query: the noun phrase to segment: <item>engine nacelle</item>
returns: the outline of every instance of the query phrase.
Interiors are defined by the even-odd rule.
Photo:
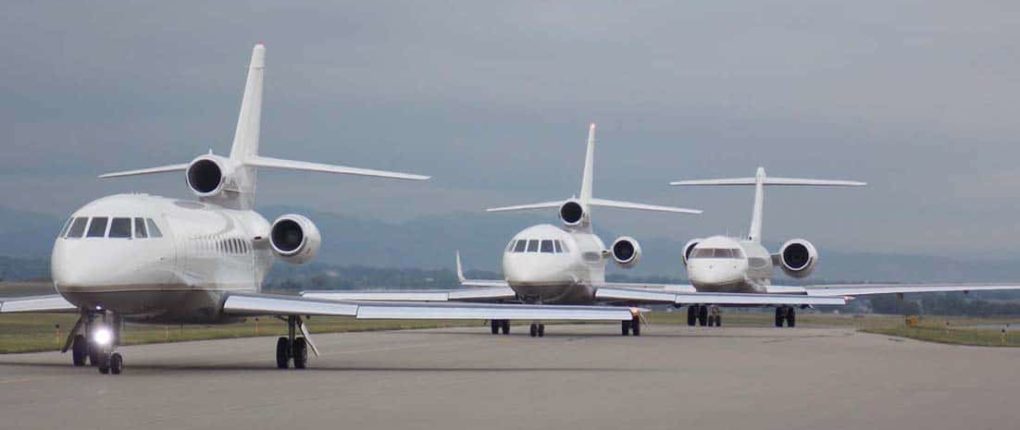
[[[229,177],[233,170],[228,159],[210,154],[199,157],[193,160],[189,165],[186,171],[186,178],[188,187],[199,197],[212,197],[220,194],[224,189]]]
[[[302,264],[314,258],[321,245],[321,236],[319,231],[312,221],[302,215],[289,214],[280,217],[272,223],[270,234],[270,244],[275,254],[285,261],[291,264]]]
[[[635,266],[640,259],[642,251],[638,241],[633,238],[624,236],[617,239],[612,243],[611,249],[611,253],[614,260],[621,268],[630,268]]]
[[[778,255],[782,269],[787,275],[796,278],[804,278],[812,273],[818,261],[818,255],[815,247],[809,241],[802,239],[794,239],[788,241],[781,247]]]
[[[682,257],[682,261],[685,267],[687,266],[690,256],[694,249],[700,242],[705,240],[701,238],[697,238],[689,241],[684,245],[683,250]]]
[[[562,204],[559,211],[559,216],[565,225],[573,227],[581,224],[586,216],[584,206],[579,201],[571,199]]]

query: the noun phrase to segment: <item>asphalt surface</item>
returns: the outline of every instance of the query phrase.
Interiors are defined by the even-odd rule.
[[[701,328],[650,326],[641,338],[619,336],[617,326],[593,325],[585,326],[548,326],[546,338],[529,338],[519,325],[511,336],[489,336],[488,327],[321,335],[313,337],[325,355],[311,359],[310,370],[276,370],[273,337],[139,346],[121,348],[127,366],[123,375],[102,376],[93,368],[71,368],[69,355],[47,353],[0,356],[0,428],[204,429],[321,428],[400,429],[518,429],[555,428],[578,429],[889,429],[893,428],[966,429],[1017,428],[1020,418],[1020,349],[980,348],[941,345],[856,333],[850,329]]]

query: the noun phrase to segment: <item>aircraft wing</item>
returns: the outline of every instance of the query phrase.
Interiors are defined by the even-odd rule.
[[[679,291],[674,291],[668,288],[678,289],[683,286],[673,286],[663,285],[661,289],[651,288],[625,288],[615,283],[610,286],[598,288],[595,295],[596,299],[603,302],[646,303],[662,303],[679,305],[696,304],[707,304],[741,306],[788,305],[846,305],[846,300],[842,295],[820,296],[813,296],[801,294],[738,293],[719,293]]]
[[[339,301],[397,301],[420,302],[492,302],[516,300],[516,293],[504,284],[490,287],[484,286],[477,288],[466,288],[443,290],[360,290],[340,291],[334,290],[314,291],[304,291],[300,293],[301,297]]]
[[[852,297],[857,296],[887,294],[946,292],[998,291],[1020,290],[1020,284],[962,284],[857,284],[821,285],[802,287],[807,295],[817,297],[846,296]]]
[[[245,316],[270,315],[306,315],[347,316],[359,319],[389,319],[480,320],[491,319],[589,321],[618,321],[631,320],[634,315],[632,308],[607,306],[573,306],[459,303],[385,302],[335,301],[292,296],[261,294],[237,294],[228,296],[223,305],[223,313]]]
[[[73,313],[78,312],[78,308],[58,294],[51,294],[52,295],[18,297],[6,299],[0,299],[0,313]]]

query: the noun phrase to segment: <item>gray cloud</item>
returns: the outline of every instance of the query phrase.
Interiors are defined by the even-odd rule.
[[[262,203],[315,204],[319,209],[393,219],[569,196],[578,186],[586,123],[596,120],[600,128],[595,192],[604,196],[705,208],[704,217],[677,217],[608,211],[596,215],[614,231],[683,238],[717,232],[743,233],[749,216],[750,190],[681,190],[664,185],[670,179],[748,175],[760,164],[776,175],[856,178],[873,184],[865,190],[775,190],[768,195],[766,235],[776,240],[800,234],[831,248],[944,254],[1017,255],[1020,180],[1015,167],[1020,124],[1013,118],[1020,89],[1017,21],[1020,9],[1014,2],[880,1],[666,2],[252,2],[243,6],[224,2],[120,2],[82,3],[8,2],[0,18],[0,126],[5,131],[0,169],[0,200],[12,207],[61,213],[105,193],[136,190],[184,196],[183,181],[175,176],[103,183],[93,178],[98,172],[187,160],[211,148],[222,153],[228,149],[250,48],[256,40],[268,43],[268,64],[262,152],[271,155],[434,174],[432,184],[386,183],[355,178],[273,174],[260,181]]]

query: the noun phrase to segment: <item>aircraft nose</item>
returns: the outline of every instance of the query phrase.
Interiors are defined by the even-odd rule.
[[[525,261],[524,259],[510,258],[504,259],[504,275],[508,282],[521,284],[538,283],[561,282],[560,270],[555,267],[549,265],[543,264],[539,261]]]
[[[711,285],[732,283],[741,279],[741,274],[739,270],[724,264],[719,264],[709,261],[691,261],[688,266],[688,275],[691,281],[695,283]]]

